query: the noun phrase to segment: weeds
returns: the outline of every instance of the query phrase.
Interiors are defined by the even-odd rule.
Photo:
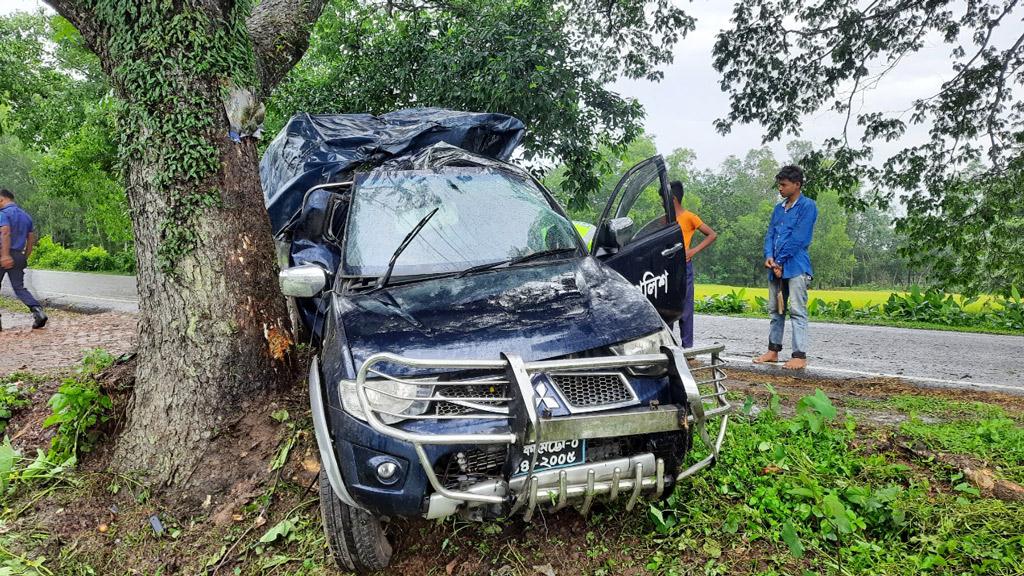
[[[700,550],[721,566],[732,550],[758,550],[763,559],[758,565],[759,573],[798,573],[811,568],[821,573],[878,574],[959,573],[968,574],[1016,574],[1024,570],[1024,535],[1018,526],[1024,505],[979,498],[977,489],[955,478],[930,479],[885,454],[869,453],[854,446],[856,426],[851,417],[842,422],[828,398],[820,391],[799,400],[795,417],[782,419],[776,410],[764,410],[755,417],[740,418],[731,426],[721,460],[709,475],[698,476],[687,490],[680,488],[662,505],[651,505],[647,516],[655,534],[663,536],[662,548],[688,549],[697,542],[713,542],[721,556]],[[921,437],[944,442],[945,448],[975,454],[983,441],[989,443],[991,453],[1000,452],[1007,466],[1024,464],[1024,455],[1009,448],[1015,441],[1019,446],[1022,429],[1007,418],[973,420],[974,430],[963,424],[928,425],[912,419],[908,424]],[[656,553],[646,567],[660,574],[680,574],[692,571],[670,561],[671,553]],[[950,490],[936,490],[935,482],[950,482]],[[773,392],[768,404],[778,406]]]
[[[728,294],[708,296],[703,299],[695,301],[694,308],[696,312],[703,313],[738,314],[750,311],[750,304],[746,298],[746,290],[741,288],[738,292],[734,290]]]

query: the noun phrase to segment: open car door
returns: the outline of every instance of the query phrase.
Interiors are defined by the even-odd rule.
[[[682,232],[675,219],[665,162],[661,156],[655,156],[636,165],[626,172],[613,191],[597,226],[597,232],[592,250],[595,256],[617,271],[646,295],[667,323],[675,322],[682,314],[682,304],[686,289],[685,280],[685,255]]]

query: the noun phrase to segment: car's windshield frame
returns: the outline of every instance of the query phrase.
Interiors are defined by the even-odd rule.
[[[535,190],[553,212],[565,220],[572,231],[571,235],[575,250],[552,259],[562,261],[568,259],[586,257],[588,253],[581,239],[575,231],[571,220],[562,207],[542,183],[526,171],[488,167],[444,167],[429,169],[401,170],[377,170],[355,174],[352,200],[346,218],[343,240],[340,245],[342,258],[337,272],[338,280],[346,282],[380,278],[380,274],[364,274],[348,273],[345,260],[348,250],[348,246],[352,239],[353,219],[356,212],[355,207],[360,189],[360,184],[372,175],[384,172],[395,174],[407,173],[412,177],[418,174],[441,175],[476,174],[498,174],[505,178],[517,181]],[[459,275],[463,273],[465,269],[408,274],[400,274],[396,271],[392,276],[391,284],[399,284],[422,279]],[[531,266],[542,265],[552,260],[545,258],[540,258],[535,260],[528,260],[515,266]]]

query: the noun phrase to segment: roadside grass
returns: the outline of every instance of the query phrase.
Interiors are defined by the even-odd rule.
[[[1024,456],[1020,449],[1024,420],[999,404],[899,393],[841,397],[838,409],[823,392],[776,395],[774,388],[751,384],[741,396],[717,465],[680,484],[666,501],[644,503],[627,513],[623,497],[614,505],[598,504],[588,519],[568,510],[554,515],[543,510],[530,525],[516,519],[472,523],[457,519],[397,522],[392,574],[534,576],[538,574],[771,575],[978,574],[1007,575],[1024,573],[1024,503],[1003,501],[988,496],[947,465],[910,456],[899,446],[910,441],[997,462],[1004,477],[1018,479]],[[5,488],[0,494],[0,574],[35,576],[73,575],[186,574],[257,576],[323,576],[339,574],[327,553],[312,476],[300,476],[309,459],[317,458],[302,390],[265,418],[277,433],[263,456],[265,475],[228,509],[227,523],[215,521],[217,507],[177,510],[140,476],[117,474],[96,466],[94,454],[83,455],[81,467],[47,468],[44,476],[25,474],[31,459],[19,459],[3,477]],[[904,414],[907,418],[890,426],[843,413],[844,406]],[[61,435],[80,434],[84,431],[63,425]],[[16,382],[31,382],[29,375],[18,375]],[[99,437],[96,452],[102,452],[104,439]]]
[[[952,302],[944,302],[946,294],[942,293],[942,304],[937,300],[919,302],[922,293],[854,290],[813,290],[809,292],[810,321],[844,324],[882,326],[961,332],[1012,335],[1024,335],[1024,310],[1019,296],[1014,300],[998,299],[991,296],[983,296],[962,306],[964,301],[960,295],[952,295]],[[713,284],[697,284],[695,288],[695,308],[698,313],[754,318],[767,318],[766,302],[767,288],[744,288]],[[906,317],[893,316],[887,313],[886,303],[892,293],[904,298],[897,307]]]
[[[809,292],[809,299],[819,298],[829,303],[835,303],[841,300],[846,300],[852,303],[855,308],[863,308],[873,305],[884,305],[891,293],[905,295],[909,292],[892,290],[873,290],[837,289],[831,290],[814,288],[813,284]],[[695,284],[694,288],[695,298],[700,299],[710,296],[718,296],[728,294],[733,291],[745,290],[745,297],[752,307],[757,305],[755,297],[768,298],[768,287],[743,287],[715,284]],[[986,295],[980,297],[977,301],[965,306],[964,310],[971,312],[982,312],[985,302],[992,300],[991,296]],[[960,300],[962,296],[954,293],[954,298]]]
[[[18,300],[4,296],[0,296],[0,310],[15,312],[29,312],[28,308]]]

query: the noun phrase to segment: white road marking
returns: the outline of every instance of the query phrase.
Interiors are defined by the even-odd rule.
[[[133,299],[123,299],[92,296],[71,294],[58,292],[46,291],[37,291],[42,297],[53,296],[61,296],[71,298],[83,298],[95,300],[134,304],[138,302]]]
[[[916,381],[954,385],[961,388],[966,387],[991,388],[1013,391],[1019,393],[1024,392],[1024,387],[998,384],[973,382],[966,380],[951,380],[900,374],[877,373],[864,371],[825,367],[817,365],[810,368],[815,371],[821,371],[871,377],[893,378]],[[742,362],[750,363],[752,359],[747,357],[723,356],[722,358],[728,361],[737,363]]]

